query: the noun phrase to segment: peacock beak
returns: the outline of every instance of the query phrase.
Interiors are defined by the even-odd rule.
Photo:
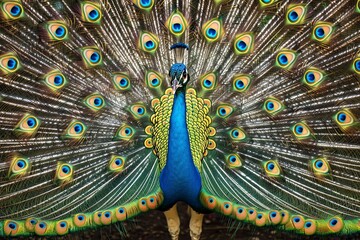
[[[174,93],[174,96],[176,91],[179,86],[179,84],[177,83],[179,83],[177,79],[176,78],[172,81],[172,85],[173,95]]]

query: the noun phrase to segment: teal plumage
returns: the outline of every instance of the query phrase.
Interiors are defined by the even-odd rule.
[[[0,0],[0,236],[61,235],[125,221],[149,210],[158,209],[164,211],[172,238],[177,239],[180,231],[175,202],[184,201],[191,207],[190,236],[199,240],[203,213],[216,212],[233,220],[307,235],[346,235],[360,232],[360,144],[359,120],[360,112],[359,80],[360,76],[360,1],[292,1],[270,0],[247,1],[237,0],[156,1],[150,0],[116,1],[99,1],[56,0],[28,2],[17,0]]]

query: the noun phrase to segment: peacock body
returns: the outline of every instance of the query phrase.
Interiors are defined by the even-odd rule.
[[[0,59],[0,236],[59,235],[121,222],[154,208],[164,211],[172,239],[178,239],[180,223],[175,204],[181,200],[191,207],[190,231],[192,239],[200,239],[203,214],[216,212],[234,220],[306,235],[323,234],[347,235],[360,232],[360,134],[359,129],[360,101],[359,86],[360,64],[360,1],[215,0],[173,1],[167,0],[101,1],[53,0],[38,1],[1,0]]]

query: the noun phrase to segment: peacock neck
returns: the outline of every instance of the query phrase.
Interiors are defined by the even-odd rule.
[[[200,174],[197,168],[195,167],[191,153],[189,136],[186,121],[186,112],[185,89],[181,88],[176,91],[174,99],[170,121],[168,148],[167,160],[166,165],[162,171],[160,177],[160,185],[164,194],[164,209],[168,208],[178,201],[183,201],[187,203],[195,209],[200,209],[201,207],[199,200],[199,194],[201,187],[201,181]]]
[[[170,119],[169,140],[168,157],[166,166],[171,169],[178,170],[182,169],[186,171],[195,167],[192,158],[190,147],[190,143],[188,131],[186,121],[186,110],[185,91],[183,88],[179,88],[174,97],[172,112]]]

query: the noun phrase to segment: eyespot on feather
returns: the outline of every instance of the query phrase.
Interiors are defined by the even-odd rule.
[[[35,226],[35,232],[36,234],[41,236],[46,234],[48,230],[49,224],[47,222],[43,221],[39,221]]]
[[[136,103],[138,104],[134,104],[130,106],[130,112],[135,119],[139,119],[145,116],[147,116],[147,114],[145,113],[147,113],[145,105],[142,103]]]
[[[141,31],[140,34],[138,44],[138,48],[143,51],[147,53],[154,54],[158,48],[159,44],[159,38],[154,34],[150,32],[145,31]]]
[[[156,0],[132,0],[135,5],[140,9],[147,12],[151,11],[151,10],[154,5],[154,1]]]
[[[113,213],[111,211],[107,210],[108,211],[103,211],[101,216],[100,219],[102,224],[104,225],[108,225],[112,223],[112,219]]]
[[[286,18],[285,23],[288,25],[297,25],[304,24],[305,20],[305,16],[307,11],[307,9],[306,5],[302,4],[292,4],[294,5],[289,5],[289,6],[286,13]]]
[[[210,72],[203,75],[199,78],[201,85],[202,89],[206,91],[210,91],[214,90],[217,85],[218,79],[217,74],[214,72]]]
[[[291,221],[295,229],[299,230],[304,228],[305,221],[303,217],[299,215],[295,215],[297,216],[293,216],[291,219]]]
[[[274,116],[278,114],[285,109],[285,107],[283,103],[281,101],[274,97],[268,97],[264,102],[263,108],[266,112],[272,116]]]
[[[360,75],[360,57],[356,57],[358,58],[355,58],[352,64],[352,69],[356,74]],[[360,3],[360,0],[359,1]]]
[[[29,174],[30,170],[31,170],[31,166],[29,161],[28,158],[26,158],[22,156],[17,156],[17,155],[12,158],[8,174],[9,178],[15,178],[24,176],[28,174]]]
[[[124,124],[118,129],[115,135],[115,139],[118,140],[122,140],[129,141],[133,136],[135,132],[135,130],[133,128],[126,124]]]
[[[125,221],[127,218],[126,208],[124,207],[120,207],[116,209],[116,218],[120,221]]]
[[[249,209],[248,212],[248,217],[249,221],[255,221],[257,216],[257,211],[254,209]]]
[[[216,111],[218,117],[223,118],[227,118],[233,113],[234,109],[231,105],[227,104],[222,104],[218,106],[217,111],[217,113]]]
[[[23,7],[21,2],[19,1],[12,0],[8,1],[4,1],[0,3],[2,15],[4,19],[9,20],[17,20],[24,17],[25,15]]]
[[[233,128],[229,133],[229,134],[231,138],[234,142],[244,141],[246,139],[246,135],[244,131],[240,128]]]
[[[281,223],[283,225],[287,224],[289,222],[290,218],[290,216],[288,212],[283,210],[282,212],[281,210],[281,214],[280,212],[282,218]]]
[[[258,212],[255,220],[256,227],[257,226],[261,227],[266,225],[267,221],[267,214],[263,212],[259,212],[259,214]]]
[[[321,43],[327,43],[329,42],[334,31],[334,28],[332,23],[327,22],[323,22],[319,21],[320,22],[316,22],[313,28],[312,35],[312,39]]]
[[[27,218],[25,222],[25,226],[26,230],[30,232],[34,232],[35,231],[35,227],[38,221],[37,219],[33,218]]]
[[[214,150],[216,147],[216,142],[214,140],[210,139],[209,139],[207,147],[208,150]]]
[[[244,74],[238,74],[233,77],[233,89],[234,91],[242,93],[247,91],[249,88],[252,81],[252,77],[250,75]]]
[[[118,90],[123,91],[127,91],[131,89],[131,85],[130,78],[128,74],[129,73],[121,72],[115,72],[111,74],[112,81],[115,89]]]
[[[312,89],[315,89],[320,86],[320,85],[325,79],[325,72],[317,68],[311,67],[307,69],[302,79],[302,82],[308,87]]]
[[[55,225],[55,230],[58,235],[64,235],[68,233],[69,231],[69,223],[65,220],[59,220],[61,221],[57,221]]]
[[[276,210],[273,210],[269,212],[269,219],[272,225],[276,225],[280,223],[281,223],[282,219],[281,213],[280,212]]]
[[[85,135],[87,128],[83,123],[77,120],[73,120],[69,125],[65,131],[64,136],[65,138],[72,139],[80,139]]]
[[[138,206],[141,212],[147,212],[149,209],[147,205],[147,199],[145,198],[141,198],[138,202]]]
[[[254,34],[251,32],[245,32],[247,33],[242,33],[235,36],[234,45],[234,51],[236,55],[245,55],[253,52],[254,48]]]
[[[148,87],[152,89],[157,89],[161,87],[164,78],[161,74],[157,72],[152,70],[148,70],[145,75],[145,81]]]
[[[88,1],[83,1],[85,2],[81,2],[81,8],[82,20],[86,22],[96,24],[100,24],[102,16],[101,5],[97,3]]]
[[[68,182],[70,182],[73,178],[74,170],[72,165],[68,163],[58,162],[56,171],[55,176],[55,181],[57,181],[61,183],[62,184]]]
[[[333,118],[336,123],[341,129],[345,130],[355,125],[356,123],[355,117],[350,110],[346,109],[343,109],[339,111],[333,116]]]
[[[13,52],[8,52],[8,53],[1,55],[0,56],[0,69],[3,75],[8,75],[14,73],[20,69],[21,68],[21,64],[19,59],[15,53]]]
[[[205,203],[204,203],[208,209],[212,210],[216,208],[217,204],[217,201],[215,197],[211,196],[207,196],[205,199]]]
[[[336,216],[330,219],[329,220],[327,224],[328,228],[333,232],[335,232],[333,233],[339,232],[343,229],[344,225],[343,219],[339,217]]]
[[[240,206],[236,208],[234,208],[236,219],[241,220],[245,220],[247,216],[247,212],[246,208],[245,208],[241,206]]]
[[[212,127],[209,127],[208,130],[208,136],[213,137],[211,136],[215,136],[216,132],[216,129]]]
[[[49,72],[43,77],[45,85],[55,92],[61,90],[67,83],[67,78],[62,74],[60,70],[59,70],[56,69]]]
[[[88,46],[80,49],[81,54],[85,68],[91,68],[100,66],[103,64],[103,60],[102,55],[100,51],[97,47],[93,46]]]
[[[310,168],[316,176],[326,176],[330,174],[331,169],[329,164],[326,158],[317,158],[310,161]]]
[[[304,231],[306,235],[312,235],[316,233],[317,227],[316,222],[315,220],[307,219],[304,224]]]
[[[233,206],[231,202],[224,202],[221,207],[221,209],[222,213],[226,216],[228,216],[232,214]]]
[[[11,220],[5,220],[4,222],[4,226],[3,228],[5,235],[10,236],[16,236],[20,229],[18,228],[20,227],[18,222]]]
[[[281,169],[279,163],[275,160],[271,160],[263,162],[263,166],[266,174],[268,177],[279,177],[281,173]]]
[[[281,68],[286,70],[290,70],[294,65],[297,59],[297,55],[296,51],[291,50],[287,49],[282,49],[277,55],[276,59],[276,63],[275,65]]]
[[[86,106],[92,110],[92,111],[97,112],[102,109],[105,105],[105,101],[103,97],[99,94],[97,93],[93,93],[85,98],[84,101],[83,101]]]
[[[126,160],[124,159],[126,158],[116,155],[112,155],[109,163],[109,167],[110,171],[115,172],[122,172],[124,169]]]
[[[175,10],[170,16],[167,21],[166,23],[166,27],[168,28],[171,33],[177,37],[180,37],[185,31],[188,25],[187,21],[183,15],[179,10]]]
[[[102,225],[101,219],[102,213],[103,212],[96,211],[98,212],[94,212],[93,217],[93,221],[94,221],[96,225]]]
[[[301,140],[307,139],[312,137],[312,133],[310,129],[305,122],[301,122],[294,124],[291,128],[291,130],[296,139]]]
[[[278,0],[259,0],[260,6],[262,8],[269,7],[275,4]]]
[[[147,199],[147,205],[149,209],[156,209],[157,205],[158,207],[157,197],[153,195],[154,196],[149,196]]]
[[[24,135],[28,137],[30,137],[34,135],[37,131],[41,123],[39,119],[33,115],[31,114],[25,114],[15,127],[14,130],[18,135]]]
[[[203,24],[202,29],[203,36],[205,37],[206,41],[210,43],[218,41],[223,37],[224,33],[223,25],[222,24],[222,20],[219,18],[214,18],[210,20]]]
[[[73,218],[73,222],[75,226],[80,227],[84,227],[86,224],[87,220],[87,216],[85,214],[81,213],[74,215]]]
[[[45,23],[45,28],[48,35],[49,40],[55,41],[59,41],[68,40],[69,38],[69,34],[67,26],[66,26],[65,22],[61,21],[47,21],[49,22]]]
[[[227,156],[226,157],[226,165],[230,168],[234,169],[235,168],[240,168],[242,165],[242,161],[239,155],[235,153],[234,153],[232,154],[231,154]]]

